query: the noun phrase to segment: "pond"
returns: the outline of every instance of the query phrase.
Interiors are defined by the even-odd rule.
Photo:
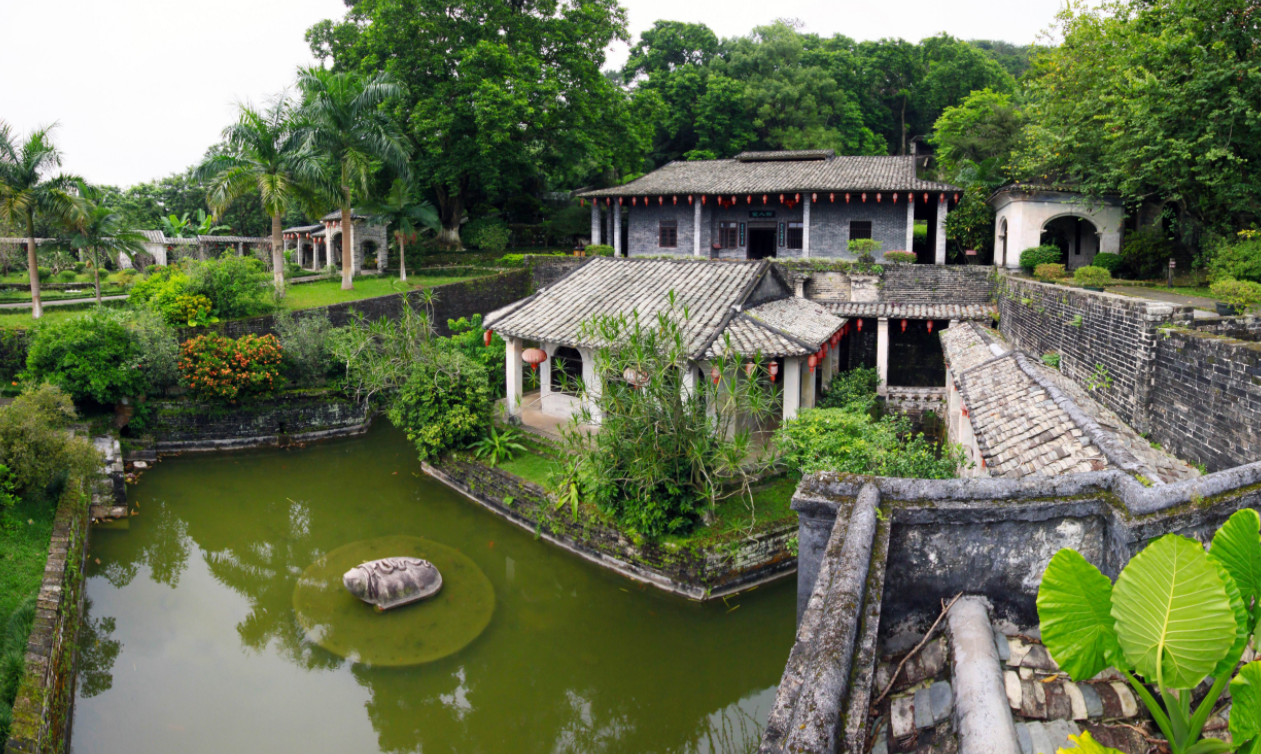
[[[92,536],[87,588],[90,604],[73,726],[74,754],[201,752],[733,752],[754,750],[794,637],[795,587],[792,578],[710,605],[661,594],[584,562],[491,515],[423,474],[413,449],[399,432],[380,421],[366,436],[288,450],[272,449],[166,459],[130,489],[128,529],[96,529]],[[456,551],[483,573],[493,589],[493,611],[479,636],[438,660],[399,667],[352,662],[315,644],[294,613],[295,585],[314,562],[346,545],[384,537],[420,538]]]

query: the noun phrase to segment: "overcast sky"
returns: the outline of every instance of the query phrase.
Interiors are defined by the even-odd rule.
[[[296,67],[314,62],[303,39],[304,30],[319,19],[339,17],[346,10],[341,0],[218,0],[214,3],[165,0],[0,0],[0,17],[7,32],[0,54],[0,117],[22,133],[34,127],[59,121],[55,139],[66,157],[62,168],[98,183],[126,186],[176,173],[197,161],[233,116],[235,102],[262,100],[292,83]],[[725,0],[624,0],[634,36],[660,19],[707,23],[720,36],[737,36],[778,17],[800,19],[806,31],[829,35],[839,32],[860,40],[897,36],[913,41],[944,31],[960,38],[1000,39],[1020,44],[1033,43],[1063,5],[1063,0],[954,0],[782,0],[772,3]],[[610,64],[619,65],[626,59],[626,44],[610,49]]]

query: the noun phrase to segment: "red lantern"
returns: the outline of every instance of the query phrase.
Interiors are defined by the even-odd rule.
[[[745,364],[745,368],[746,376],[751,378],[757,366],[754,362],[750,361]]]
[[[959,200],[959,195],[956,191],[953,196],[955,202],[957,203]]]
[[[731,206],[735,206],[738,202],[738,198],[734,195],[731,198]]]
[[[926,194],[925,192],[923,195],[924,202],[926,203],[929,201],[927,192]]]
[[[721,379],[721,373],[716,366],[711,369],[711,377],[715,385],[718,385]]]
[[[809,367],[809,371],[813,373],[818,363],[818,359],[815,354],[811,354],[807,359],[807,363]]]
[[[841,331],[839,330],[831,336],[830,342],[833,348],[835,348],[838,346],[841,336]]]
[[[812,193],[811,195],[812,203],[817,201],[817,193]]]
[[[800,201],[800,193],[796,193],[798,194],[795,194],[794,199],[795,203]]]
[[[902,318],[901,323],[901,330],[904,334],[905,333],[907,326],[907,320]]]
[[[865,203],[867,199],[867,195],[864,191],[864,193],[862,193],[862,201]]]
[[[851,194],[847,193],[846,192],[845,197],[846,203],[850,203]]]
[[[637,197],[632,197],[632,206],[634,206],[636,205]]]
[[[897,193],[896,192],[892,194],[892,199],[895,204],[897,203],[898,197]]]
[[[483,339],[484,341],[484,346],[489,347],[492,339],[493,331],[488,329],[484,333]]]
[[[931,333],[933,329],[933,321],[931,320],[927,320],[927,330],[930,334]]]
[[[762,198],[763,198],[763,202],[765,206],[766,205],[768,201],[768,196],[764,194]]]
[[[779,366],[777,362],[772,361],[768,367],[768,372],[770,376],[771,382],[774,383],[777,375],[779,371]]]
[[[672,203],[675,205],[677,205],[677,195],[674,195],[672,198]]]
[[[835,199],[835,193],[833,192],[834,193],[829,193],[829,201],[834,203]]]
[[[746,199],[748,204],[752,204],[753,199],[752,195],[747,195]]]
[[[857,323],[857,329],[860,333],[862,329],[862,324],[863,320],[858,318]]]
[[[706,196],[702,194],[701,199],[702,205],[705,205],[706,203]]]
[[[908,203],[914,202],[913,201],[913,193],[908,192],[907,197]]]
[[[694,198],[692,195],[688,195],[688,201],[689,205],[693,204]]]
[[[876,195],[876,199],[879,204],[881,201],[881,197],[882,197],[881,193],[877,193]]]
[[[633,368],[629,367],[623,371],[623,377],[634,389],[645,385],[648,381],[648,375],[641,371],[636,370]]]
[[[659,206],[662,206],[664,203],[664,198],[663,196],[659,196]]]
[[[522,354],[522,358],[523,362],[530,364],[532,371],[536,370],[538,365],[547,359],[547,353],[541,349],[535,348],[531,348],[525,350]]]

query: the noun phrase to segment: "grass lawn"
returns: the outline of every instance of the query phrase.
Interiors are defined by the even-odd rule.
[[[500,463],[499,468],[511,474],[549,489],[551,485],[550,476],[560,470],[560,463],[557,459],[542,452],[537,445],[528,438],[519,438],[520,442],[527,447],[527,451],[518,453],[511,460]]]
[[[43,576],[55,512],[55,504],[44,501],[33,503],[22,501],[8,509],[0,510],[0,620],[6,620],[15,608],[28,597],[37,593]]]
[[[0,328],[6,328],[25,329],[30,327],[37,321],[32,318],[30,308],[19,308],[17,309],[0,309]],[[56,322],[80,316],[86,313],[91,306],[72,305],[67,307],[45,307],[42,322]],[[121,300],[114,303],[125,303]],[[111,302],[106,302],[107,307]]]
[[[737,529],[747,530],[752,526],[769,522],[797,518],[789,506],[799,481],[791,477],[780,476],[754,488],[752,509],[747,498],[742,496],[729,498],[720,502],[716,511],[717,521],[710,527],[697,529],[687,539],[704,538],[715,533],[721,533]]]
[[[364,276],[354,279],[354,290],[342,291],[340,279],[298,284],[288,287],[283,305],[286,310],[298,310],[406,292],[412,290],[465,281],[472,277],[453,277],[410,275],[405,284],[396,277]]]

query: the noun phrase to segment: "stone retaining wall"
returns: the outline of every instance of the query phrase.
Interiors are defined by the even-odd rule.
[[[269,446],[280,446],[364,433],[372,421],[369,407],[330,390],[310,390],[283,394],[267,399],[235,407],[191,401],[155,401],[153,415],[149,422],[158,452],[213,451]]]
[[[794,573],[797,561],[792,546],[798,529],[792,522],[761,527],[750,537],[740,532],[714,538],[702,545],[687,548],[666,544],[636,544],[615,529],[600,522],[583,518],[575,520],[568,510],[558,510],[543,488],[497,469],[451,456],[439,462],[423,465],[425,472],[510,522],[589,561],[633,579],[696,600],[716,599]]]

